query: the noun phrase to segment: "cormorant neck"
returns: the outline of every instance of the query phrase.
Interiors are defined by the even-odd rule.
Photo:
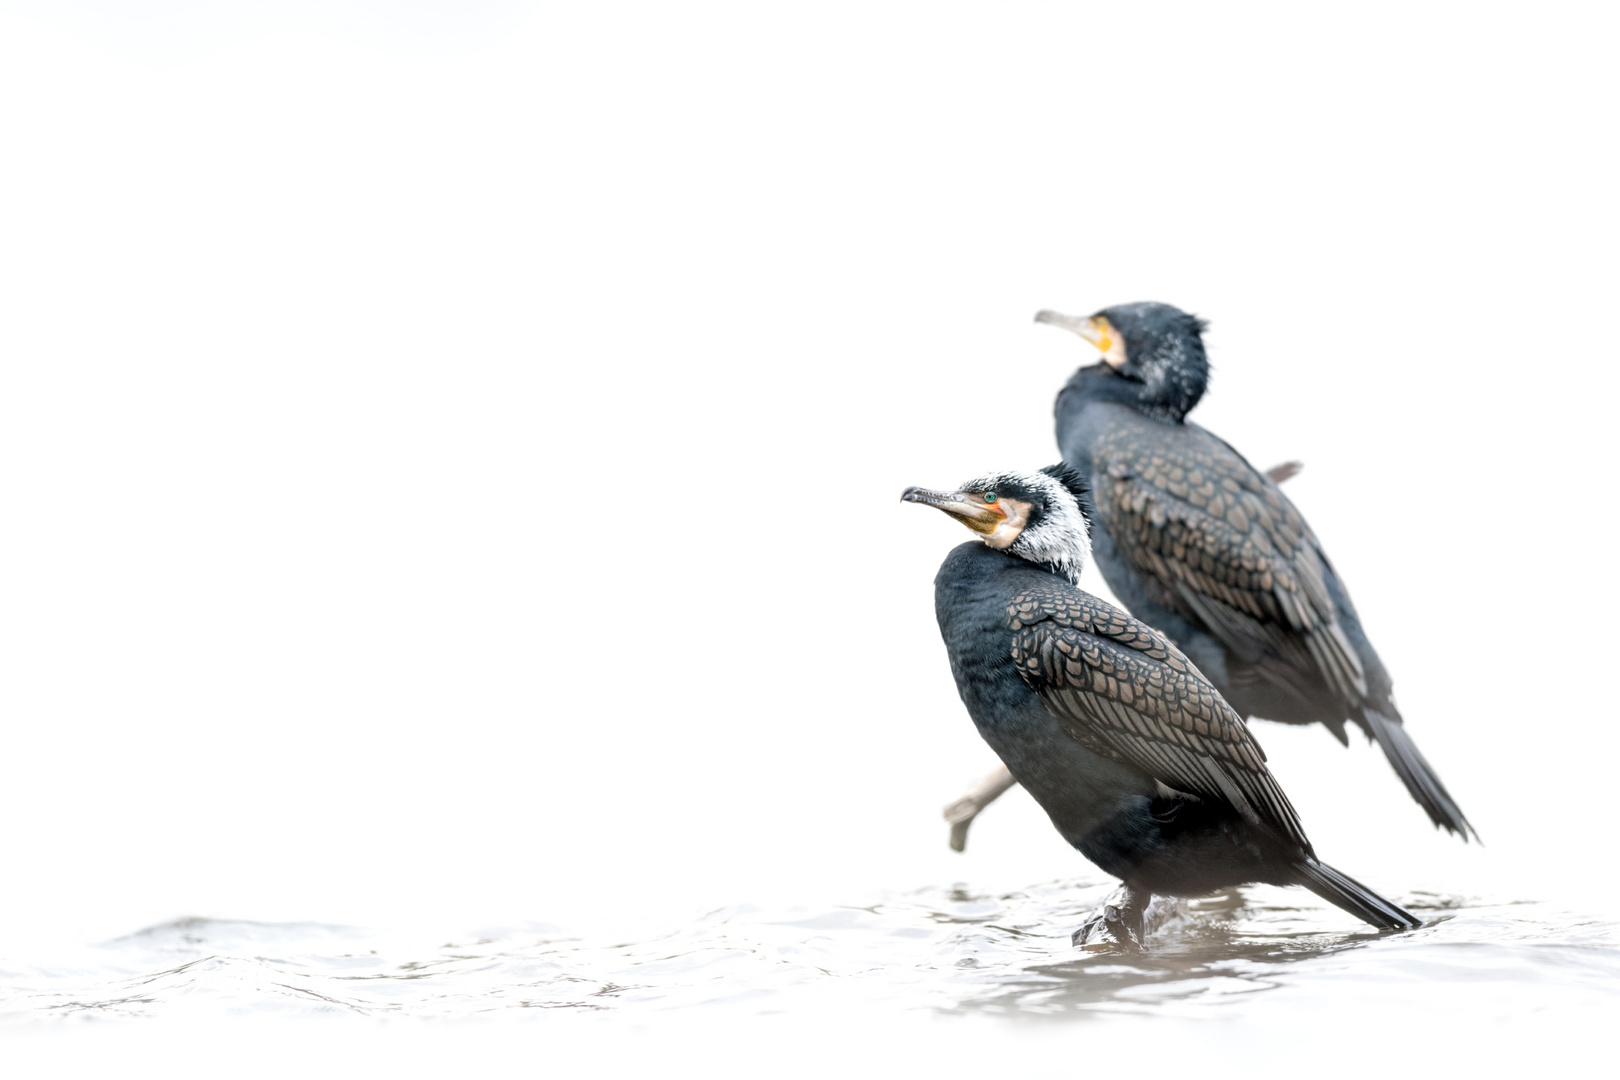
[[[970,541],[960,546],[965,554],[971,552],[970,557],[996,561],[1000,567],[1025,569],[1048,573],[1078,586],[1080,569],[1071,563],[1067,567],[1043,560],[1026,551],[1020,551],[1016,544],[1006,549],[995,549],[980,541]]]
[[[1123,372],[1141,382],[1138,409],[1149,415],[1179,424],[1202,397],[1208,387],[1209,367],[1206,353],[1198,336],[1189,334],[1153,335],[1144,344],[1142,354],[1128,359]]]
[[[1071,563],[1060,565],[1054,562],[1044,561],[1035,558],[1023,557],[1021,561],[1051,574],[1077,587],[1080,583],[1080,572],[1081,568]]]
[[[1090,553],[1089,524],[1081,515],[1078,505],[1059,507],[1049,505],[1045,516],[1026,528],[1007,550],[1025,561],[1066,579],[1077,586]]]
[[[1125,405],[1153,418],[1179,424],[1201,399],[1207,387],[1208,375],[1207,361],[1193,365],[1151,369],[1146,380],[1120,374],[1103,362],[1079,369],[1059,394],[1057,408],[1060,414],[1068,407],[1091,402],[1104,402]]]
[[[1147,415],[1176,424],[1184,424],[1186,415],[1197,405],[1203,395],[1205,387],[1202,380],[1192,386],[1167,383],[1157,387],[1144,386],[1135,403],[1137,409]]]

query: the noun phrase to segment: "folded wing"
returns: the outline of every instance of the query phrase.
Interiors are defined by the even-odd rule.
[[[1297,687],[1308,700],[1317,697],[1316,680],[1324,680],[1347,705],[1362,700],[1368,689],[1362,662],[1344,632],[1325,582],[1332,571],[1303,517],[1271,481],[1213,436],[1195,445],[1146,444],[1140,432],[1124,431],[1106,441],[1099,456],[1096,503],[1123,558],[1155,585],[1162,598],[1208,630],[1240,660],[1262,667],[1272,680]]]
[[[1265,764],[1265,755],[1243,722],[1193,664],[1161,634],[1100,600],[1055,580],[1023,591],[1007,609],[1013,631],[1013,657],[1021,674],[1068,734],[1095,752],[1126,763],[1175,790],[1203,799],[1223,801],[1245,818],[1311,851],[1294,809]]]

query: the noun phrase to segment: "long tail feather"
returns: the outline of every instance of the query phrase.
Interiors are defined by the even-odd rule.
[[[1410,793],[1436,825],[1458,835],[1466,842],[1472,836],[1477,843],[1478,835],[1449,794],[1437,775],[1412,740],[1401,722],[1365,705],[1362,710],[1367,728]]]
[[[1348,876],[1323,863],[1307,858],[1296,865],[1301,877],[1300,883],[1318,896],[1370,924],[1381,929],[1409,929],[1421,926],[1421,920]]]

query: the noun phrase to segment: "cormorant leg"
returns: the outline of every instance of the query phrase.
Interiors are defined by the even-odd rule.
[[[968,829],[975,817],[987,806],[1016,783],[1006,766],[998,764],[997,768],[977,782],[967,793],[944,809],[944,817],[951,826],[949,843],[953,850],[960,852],[964,850]]]
[[[1112,942],[1130,952],[1143,951],[1144,919],[1147,908],[1152,899],[1151,892],[1126,883],[1109,896],[1098,910],[1072,935],[1071,942],[1075,947]]]

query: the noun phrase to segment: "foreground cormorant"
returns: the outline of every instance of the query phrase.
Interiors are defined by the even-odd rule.
[[[1126,946],[1140,943],[1143,913],[1153,893],[1187,897],[1249,882],[1302,886],[1379,929],[1420,926],[1413,915],[1316,859],[1292,806],[1264,763],[1264,755],[1239,716],[1166,636],[1075,586],[1088,553],[1085,483],[1077,470],[1062,464],[1030,474],[995,473],[948,493],[908,487],[902,499],[937,507],[981,536],[950,551],[935,580],[937,616],[960,695],[981,735],[1048,814],[1061,835],[1090,860],[1125,883],[1111,903],[1075,934],[1076,943],[1106,932]]]
[[[998,763],[997,767],[980,779],[965,793],[944,808],[943,815],[950,827],[948,846],[958,852],[964,851],[968,831],[972,823],[983,810],[1017,783],[1004,765]],[[1266,469],[1266,475],[1280,485],[1296,475],[1303,469],[1302,462],[1290,460]]]
[[[1175,641],[1241,715],[1288,723],[1321,723],[1346,745],[1345,721],[1356,723],[1381,747],[1394,770],[1434,823],[1467,840],[1473,829],[1412,740],[1394,703],[1390,677],[1365,634],[1346,590],[1310,527],[1280,488],[1223,441],[1184,418],[1206,391],[1209,368],[1201,338],[1204,322],[1167,304],[1137,303],[1107,308],[1086,319],[1042,310],[1035,319],[1073,331],[1102,352],[1102,361],[1079,369],[1057,396],[1056,427],[1060,451],[1094,491],[1096,563],[1116,596],[1136,615]]]

